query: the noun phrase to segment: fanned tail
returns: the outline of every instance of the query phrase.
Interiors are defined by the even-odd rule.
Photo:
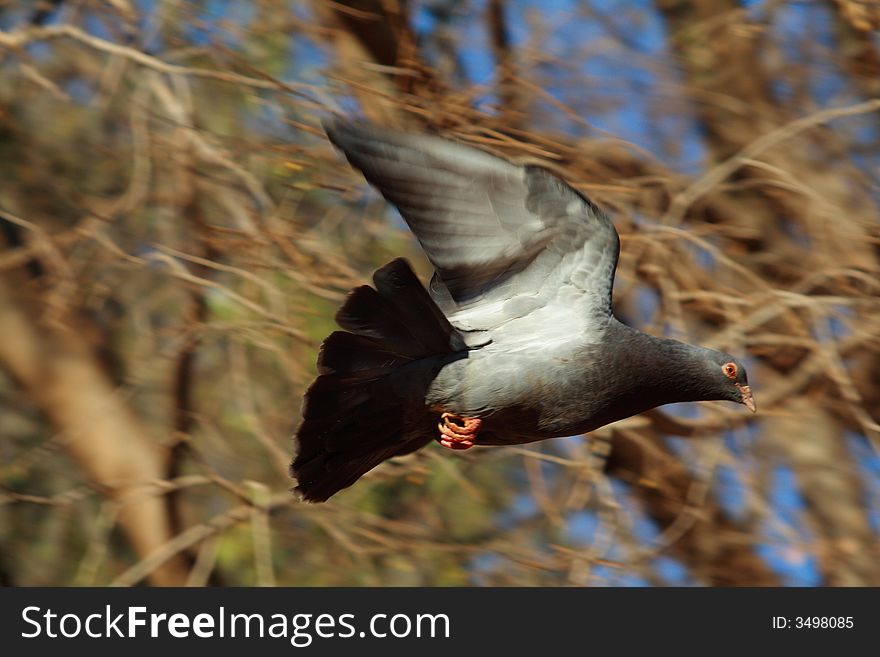
[[[424,399],[424,390],[442,365],[450,360],[449,356],[465,348],[462,339],[427,293],[405,259],[400,258],[374,272],[374,287],[362,286],[352,291],[336,315],[336,321],[343,330],[332,333],[323,343],[318,359],[318,377],[306,392],[303,409],[303,421],[296,435],[297,452],[290,469],[298,484],[295,490],[308,502],[321,502],[354,483],[364,474],[388,458],[413,451],[427,444],[432,438],[413,417],[425,413],[417,404]]]

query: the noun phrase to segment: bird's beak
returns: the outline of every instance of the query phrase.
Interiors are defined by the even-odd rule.
[[[749,386],[743,386],[737,382],[736,386],[740,391],[742,396],[741,403],[745,405],[752,413],[756,413],[757,407],[755,402],[751,391]]]

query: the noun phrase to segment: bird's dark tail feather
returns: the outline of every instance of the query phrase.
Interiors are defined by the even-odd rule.
[[[354,289],[336,315],[337,323],[345,330],[332,333],[323,343],[318,359],[318,376],[306,393],[303,408],[303,421],[296,435],[297,452],[290,469],[298,484],[295,490],[305,501],[320,502],[352,484],[364,474],[388,458],[413,451],[427,444],[433,436],[408,425],[407,401],[416,403],[435,372],[446,360],[436,357],[464,350],[464,342],[434,302],[404,259],[396,259],[375,272],[373,279],[375,287],[364,286]],[[406,373],[400,369],[420,361],[426,366],[409,367]]]

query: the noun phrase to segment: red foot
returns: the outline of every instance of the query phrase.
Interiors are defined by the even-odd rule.
[[[482,423],[479,418],[466,418],[448,412],[441,415],[441,422],[437,425],[440,432],[439,443],[445,447],[456,450],[464,450],[473,447],[476,436],[480,429]]]

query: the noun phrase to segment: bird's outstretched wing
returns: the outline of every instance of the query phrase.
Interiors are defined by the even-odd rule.
[[[488,308],[508,303],[507,316],[519,305],[525,310],[552,300],[560,286],[574,286],[591,312],[609,315],[614,274],[619,250],[619,238],[611,221],[598,207],[550,172],[537,166],[519,166],[475,148],[433,136],[402,133],[359,122],[334,118],[323,125],[330,139],[401,214],[417,238],[436,272],[429,291],[449,317],[480,305],[485,311],[483,325],[503,318]],[[511,307],[508,302],[515,298],[521,301]],[[492,328],[489,324],[473,328]]]

